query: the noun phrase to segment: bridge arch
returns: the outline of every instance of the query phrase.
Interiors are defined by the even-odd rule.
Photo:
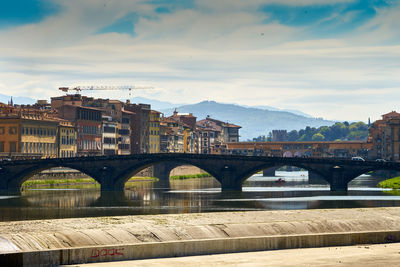
[[[92,176],[83,169],[80,168],[76,166],[70,166],[67,164],[47,164],[45,165],[37,165],[31,166],[22,170],[16,175],[14,177],[10,177],[7,182],[7,188],[12,191],[20,191],[22,186],[24,182],[30,179],[35,175],[47,170],[62,167],[71,169],[76,170],[92,178],[97,182],[100,183],[100,181],[94,176]],[[5,168],[4,171],[7,172],[7,168]]]
[[[212,168],[208,168],[206,164],[203,164],[198,162],[194,162],[190,160],[180,159],[165,159],[159,159],[151,160],[144,162],[140,164],[135,164],[128,168],[124,174],[119,177],[116,177],[115,181],[114,190],[123,190],[127,181],[136,174],[154,165],[154,176],[160,180],[161,185],[169,188],[170,184],[169,180],[171,171],[175,168],[181,166],[187,165],[194,166],[209,173],[214,178],[218,177],[218,175]]]
[[[263,165],[255,166],[255,167],[248,170],[244,175],[240,182],[242,184],[248,179],[252,176],[260,171],[271,168],[272,169],[278,169],[284,166],[289,166],[296,167],[298,168],[307,170],[309,173],[312,172],[319,175],[325,180],[328,182],[325,178],[324,173],[322,172],[317,168],[312,167],[306,164],[298,163],[283,163],[277,162],[275,163],[264,163]]]
[[[359,178],[361,175],[371,173],[369,172],[383,171],[387,171],[400,172],[400,167],[396,167],[398,168],[392,166],[388,167],[382,166],[378,166],[380,167],[371,167],[360,170],[353,172],[351,176],[346,177],[346,182],[349,183]]]

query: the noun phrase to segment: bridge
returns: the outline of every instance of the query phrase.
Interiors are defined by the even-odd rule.
[[[191,165],[199,167],[214,177],[221,185],[222,191],[240,191],[244,181],[254,174],[262,170],[284,166],[293,166],[305,169],[310,173],[318,175],[329,183],[331,191],[347,191],[348,183],[360,175],[376,170],[385,170],[400,171],[400,163],[394,162],[359,161],[335,158],[295,158],[251,156],[217,155],[174,153],[167,154],[138,154],[122,156],[106,156],[28,160],[0,161],[0,191],[19,191],[23,182],[39,172],[56,167],[66,167],[78,170],[90,176],[100,184],[102,191],[123,191],[126,182],[134,175],[147,167],[154,166],[154,176],[160,179],[164,186],[169,187],[169,175],[171,170],[180,165]]]

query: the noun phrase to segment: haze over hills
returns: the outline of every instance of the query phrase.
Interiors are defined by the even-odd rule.
[[[185,105],[188,105],[185,103],[173,103],[165,101],[161,101],[153,99],[151,99],[143,97],[133,97],[135,98],[131,99],[131,102],[136,103],[143,103],[150,104],[152,109],[160,111],[161,110],[169,109],[173,109],[173,108]],[[120,101],[124,101],[126,100],[122,100]]]
[[[132,102],[137,103],[147,103],[151,104],[152,108],[153,109],[158,110],[162,110],[174,108],[186,105],[190,105],[186,103],[173,103],[165,101],[161,101],[147,98],[143,97],[136,97],[132,100]],[[306,117],[312,118],[314,117],[310,115],[303,112],[299,110],[291,109],[280,109],[275,107],[269,106],[253,106],[243,105],[233,104],[235,105],[242,106],[248,108],[256,108],[264,110],[275,111],[285,111]]]
[[[285,111],[274,111],[257,108],[246,107],[233,104],[224,104],[213,101],[204,101],[196,104],[186,105],[177,107],[178,112],[183,113],[191,113],[199,119],[203,119],[208,115],[213,118],[217,119],[242,126],[240,131],[241,141],[245,141],[261,135],[267,136],[269,132],[275,129],[294,130],[302,129],[308,126],[312,127],[329,126],[335,123],[334,121],[330,121],[319,118],[312,118],[299,115]],[[173,108],[158,110],[165,114],[165,116],[170,116],[175,108]]]

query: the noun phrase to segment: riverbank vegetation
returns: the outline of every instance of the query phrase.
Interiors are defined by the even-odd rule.
[[[23,189],[24,188],[43,186],[50,186],[71,185],[75,185],[90,184],[98,186],[101,186],[92,178],[79,178],[75,179],[34,179],[25,181],[22,185]],[[127,182],[153,181],[158,181],[159,179],[155,177],[132,177]]]
[[[400,189],[400,176],[398,177],[396,177],[382,181],[379,184],[378,182],[378,187],[385,188],[399,189]]]
[[[25,181],[22,185],[23,188],[37,187],[46,186],[54,187],[54,186],[77,185],[85,185],[89,184],[91,185],[95,185],[95,187],[100,186],[93,178],[73,178],[71,179],[32,179]],[[174,176],[170,176],[170,179],[175,180],[179,180],[196,178],[211,177],[211,175],[207,173],[200,173],[198,174],[178,175]],[[126,183],[133,182],[140,182],[145,181],[156,182],[160,180],[155,177],[131,177]]]
[[[189,179],[194,178],[198,178],[211,177],[211,175],[207,173],[201,173],[197,174],[193,174],[183,175],[170,176],[170,179],[175,180]]]

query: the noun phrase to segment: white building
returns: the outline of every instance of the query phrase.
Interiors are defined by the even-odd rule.
[[[102,144],[103,142],[102,150],[102,154],[105,155],[116,155],[117,153],[117,122],[113,121],[111,116],[103,116],[102,119]]]

